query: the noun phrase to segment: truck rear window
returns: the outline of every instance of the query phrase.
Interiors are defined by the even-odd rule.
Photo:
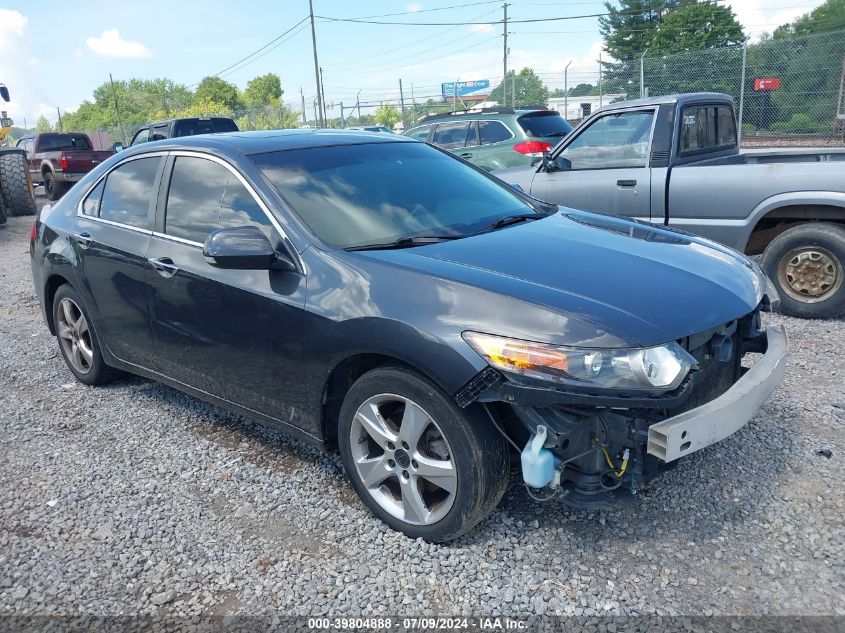
[[[729,106],[697,105],[685,107],[682,111],[678,152],[680,156],[730,149],[736,147],[736,126],[732,110]]]
[[[61,151],[88,150],[92,149],[90,142],[87,136],[82,134],[59,134],[41,135],[38,141],[38,151],[42,152]]]
[[[224,118],[216,118],[212,119],[194,119],[178,121],[174,124],[174,137],[191,136],[201,134],[229,132],[235,132],[240,131],[233,120]]]
[[[522,115],[518,118],[518,122],[527,135],[533,137],[562,137],[567,135],[573,128],[558,112],[552,111],[539,111]]]

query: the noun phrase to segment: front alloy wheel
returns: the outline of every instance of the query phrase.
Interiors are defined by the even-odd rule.
[[[411,537],[436,542],[452,540],[472,528],[494,508],[504,493],[508,478],[508,445],[481,409],[472,406],[461,409],[432,382],[407,367],[388,365],[373,369],[357,379],[344,397],[338,422],[338,443],[346,472],[363,503],[385,523]]]
[[[422,407],[411,399],[391,394],[379,394],[368,399],[357,409],[351,429],[350,443],[357,472],[372,497],[386,512],[412,525],[430,525],[440,520],[453,506],[457,482],[457,476],[448,443],[438,425]]]

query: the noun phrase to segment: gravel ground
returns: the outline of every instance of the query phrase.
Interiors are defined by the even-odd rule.
[[[537,504],[528,499],[516,476],[498,509],[471,533],[451,545],[430,545],[390,531],[366,511],[346,482],[339,459],[146,379],[129,377],[105,388],[88,388],[74,382],[40,316],[31,281],[28,252],[29,218],[13,218],[0,229],[0,465],[0,614],[186,615],[275,614],[614,614],[845,614],[845,528],[845,465],[845,322],[768,317],[767,321],[786,325],[792,354],[785,382],[753,421],[732,438],[691,456],[644,490],[638,506],[619,512],[573,511],[557,503]]]

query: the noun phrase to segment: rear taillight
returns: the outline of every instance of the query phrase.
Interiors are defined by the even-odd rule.
[[[59,159],[59,165],[63,170],[68,168],[68,162],[67,157],[63,154],[62,154]]]
[[[518,152],[527,156],[534,157],[542,156],[543,152],[544,152],[551,148],[551,143],[540,141],[531,140],[518,143],[513,146],[513,149]]]
[[[31,242],[34,242],[37,238],[37,228],[36,223],[33,223],[31,230],[30,239]]]

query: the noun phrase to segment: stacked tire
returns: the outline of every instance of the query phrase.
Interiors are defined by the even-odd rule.
[[[22,150],[11,149],[0,151],[0,224],[5,223],[8,216],[34,215],[36,210],[35,197],[26,161],[26,153]]]

